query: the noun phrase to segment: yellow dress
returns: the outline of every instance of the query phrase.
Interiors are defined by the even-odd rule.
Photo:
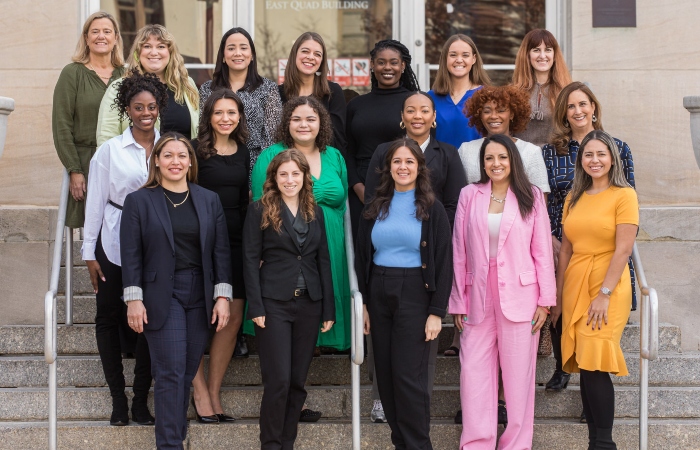
[[[599,292],[615,249],[616,224],[639,224],[639,208],[636,193],[632,188],[611,187],[595,195],[583,193],[576,205],[569,212],[570,195],[566,198],[562,221],[564,233],[572,245],[573,253],[565,273],[562,295],[562,310],[563,330],[561,343],[563,370],[569,373],[579,372],[581,368],[590,371],[604,371],[620,376],[627,376],[628,372],[620,344],[620,340],[631,311],[631,288],[629,268],[626,264],[621,278],[615,287],[607,286],[613,290],[608,309],[608,324],[592,331],[591,325],[586,325],[588,308]]]

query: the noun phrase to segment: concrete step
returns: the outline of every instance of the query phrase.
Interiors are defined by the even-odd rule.
[[[73,262],[74,266],[86,266],[85,261],[82,260],[81,250],[83,241],[82,240],[78,240],[74,238],[73,245]],[[61,260],[61,266],[65,266],[65,247],[63,249]],[[65,245],[65,240],[63,244]]]
[[[63,421],[58,424],[58,449],[74,450],[155,449],[154,428],[145,426],[110,427],[106,421]],[[258,422],[251,420],[241,420],[233,424],[207,425],[190,422],[187,439],[184,443],[185,450],[252,450],[260,448]],[[349,421],[336,421],[322,420],[316,423],[299,423],[299,433],[295,445],[296,450],[347,450],[352,444],[352,427]],[[561,420],[535,420],[532,449],[567,450],[574,448],[585,448],[587,440],[587,425]],[[700,420],[651,420],[649,422],[649,448],[697,449],[700,438]],[[28,422],[0,422],[0,449],[33,449],[46,448],[48,444],[48,431],[46,423]],[[393,449],[390,439],[390,430],[387,424],[374,424],[365,419],[361,425],[361,448],[365,450],[386,450]],[[461,426],[450,422],[433,420],[431,424],[431,440],[434,448],[440,450],[458,448]],[[619,419],[614,424],[614,438],[620,450],[638,449],[639,440],[638,421],[629,419]],[[499,426],[499,434],[504,429]]]
[[[94,295],[75,295],[73,298],[73,320],[74,324],[94,324],[94,322],[96,311],[96,299]],[[65,296],[61,295],[57,297],[57,320],[59,324],[65,324]]]
[[[111,413],[111,399],[107,388],[59,388],[57,399],[59,420],[108,419]],[[650,387],[649,392],[649,418],[700,418],[700,387]],[[46,420],[47,416],[48,392],[47,388],[20,388],[10,389],[2,388],[0,392],[0,421]],[[548,393],[541,387],[536,388],[535,417],[556,419],[567,418],[579,418],[582,409],[579,388],[573,385],[560,393]],[[307,402],[311,408],[322,411],[325,418],[338,419],[349,419],[351,415],[351,390],[349,386],[309,386]],[[224,409],[235,417],[246,418],[258,418],[263,387],[222,387],[221,398]],[[455,386],[436,386],[433,392],[431,415],[436,418],[451,418],[460,407],[459,388]],[[638,417],[639,389],[634,387],[618,386],[616,390],[616,417],[625,418]],[[361,410],[363,416],[368,416],[372,408],[371,386],[363,386],[361,390]],[[194,411],[190,406],[189,417],[194,418]]]
[[[700,386],[700,353],[664,353],[655,361],[650,362],[649,383],[653,386]],[[43,356],[0,356],[0,387],[47,387],[47,367]],[[101,365],[98,355],[61,356],[58,361],[57,374],[58,386],[97,387],[106,386]],[[328,355],[313,359],[307,382],[310,385],[346,385],[351,383],[350,364],[348,357]],[[253,386],[262,384],[258,357],[254,355],[246,359],[233,359],[228,368],[223,381],[224,386]],[[436,368],[436,385],[458,385],[460,369],[458,358],[438,356]],[[613,377],[613,382],[617,385],[637,385],[639,380],[639,354],[627,353],[626,358],[630,376],[624,377]],[[555,362],[552,357],[539,357],[538,362],[536,381],[539,385],[546,383],[554,372]],[[134,359],[124,359],[126,384],[132,386]],[[370,384],[366,364],[361,369],[361,384]],[[573,374],[569,385],[578,385],[578,374]],[[205,364],[208,369],[208,357],[205,357]]]
[[[15,354],[43,354],[44,348],[44,331],[42,325],[9,325],[0,327],[0,355]],[[72,326],[58,326],[58,354],[97,354],[93,324],[79,324]],[[659,324],[659,343],[661,352],[680,352],[681,333],[680,327],[669,324]],[[639,352],[639,324],[629,324],[626,328],[621,341],[622,350],[626,352]],[[440,353],[449,346],[453,327],[446,325],[440,335]],[[248,339],[249,347],[252,353],[256,353],[256,347],[254,339]],[[84,297],[82,301],[88,302]]]

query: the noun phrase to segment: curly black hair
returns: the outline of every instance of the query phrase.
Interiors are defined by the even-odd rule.
[[[387,49],[391,49],[397,51],[400,55],[401,59],[405,64],[405,69],[401,76],[400,84],[410,91],[419,91],[420,89],[416,76],[411,67],[412,58],[407,47],[397,40],[389,39],[378,41],[370,52],[370,57],[373,62],[378,52]],[[378,88],[378,83],[373,70],[371,73],[371,81],[372,89]]]
[[[276,133],[276,140],[283,143],[286,148],[294,148],[294,141],[289,129],[292,115],[296,108],[302,105],[309,105],[319,117],[319,131],[315,141],[316,146],[318,147],[320,152],[324,152],[331,143],[333,138],[330,115],[319,100],[312,96],[300,96],[287,101],[284,105],[283,109],[282,118]]]
[[[126,110],[133,98],[140,93],[146,91],[151,93],[155,98],[159,108],[159,115],[166,109],[168,102],[168,89],[166,84],[162,83],[155,74],[149,73],[142,74],[133,69],[130,74],[121,80],[117,92],[112,108],[117,108],[120,121],[123,121],[126,115]]]

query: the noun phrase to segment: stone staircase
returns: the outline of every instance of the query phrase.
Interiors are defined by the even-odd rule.
[[[97,352],[94,334],[95,305],[85,267],[79,259],[79,242],[75,244],[74,309],[74,326],[58,326],[58,447],[64,449],[155,449],[153,428],[141,426],[113,427],[108,425],[111,403]],[[44,326],[16,325],[0,327],[0,449],[38,449],[47,447],[48,369],[43,357]],[[663,323],[660,327],[660,358],[650,363],[649,416],[649,448],[700,449],[700,353],[682,353],[680,328]],[[186,449],[258,449],[258,417],[262,389],[257,354],[247,359],[233,359],[225,376],[222,400],[225,411],[240,419],[234,424],[204,425],[191,421]],[[314,360],[310,369],[308,405],[323,412],[323,419],[316,424],[300,424],[296,449],[351,449],[351,415],[350,362],[348,356],[323,356]],[[587,430],[578,420],[581,410],[577,375],[573,376],[568,389],[560,393],[545,392],[542,386],[553,372],[554,360],[549,356],[538,361],[533,449],[573,449],[585,447]],[[639,326],[632,324],[627,327],[622,342],[631,376],[615,378],[616,410],[615,438],[620,449],[638,448],[638,430]],[[458,448],[461,426],[453,424],[452,418],[459,407],[459,359],[439,356],[437,361],[436,378],[432,404],[431,436],[435,450]],[[368,417],[371,405],[369,380],[364,365],[361,374],[362,445],[364,449],[391,449],[388,426],[370,423]],[[447,320],[440,338],[440,351],[450,345],[453,329]],[[125,360],[127,384],[131,386],[134,360]],[[65,322],[64,299],[59,297],[59,323]],[[190,407],[190,419],[195,417]]]

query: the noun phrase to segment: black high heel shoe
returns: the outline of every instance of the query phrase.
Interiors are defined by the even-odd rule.
[[[199,423],[206,424],[218,424],[219,422],[219,418],[215,415],[202,416],[198,413],[196,405],[194,399],[194,397],[192,397],[191,402],[195,412],[197,422]]]
[[[570,378],[570,374],[562,371],[555,371],[550,380],[546,384],[545,390],[558,392],[562,390],[567,388]]]

